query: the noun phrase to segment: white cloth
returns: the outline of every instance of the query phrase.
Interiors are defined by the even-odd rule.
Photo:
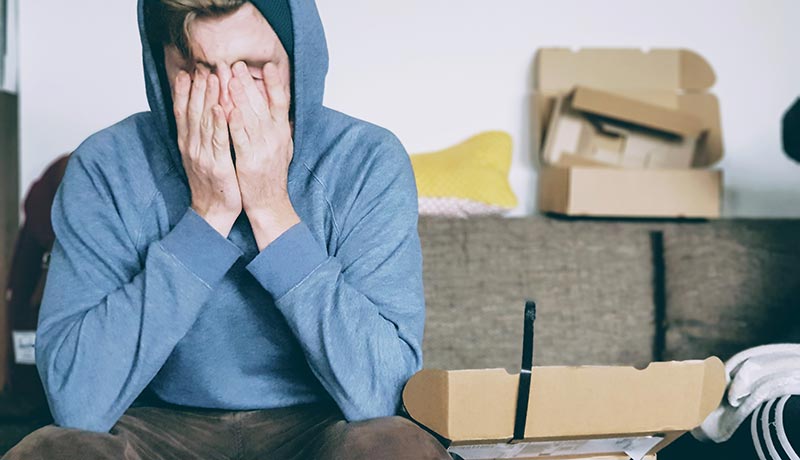
[[[466,199],[451,197],[443,197],[439,198],[427,197],[419,197],[419,214],[425,216],[432,216],[458,218],[462,218],[497,215],[501,215],[511,210],[502,207],[476,201]]]
[[[779,344],[752,348],[736,355],[726,363],[726,371],[728,378],[728,387],[726,396],[719,407],[696,429],[692,433],[697,440],[706,441],[710,440],[719,443],[729,440],[746,418],[763,403],[787,395],[800,395],[800,344]]]

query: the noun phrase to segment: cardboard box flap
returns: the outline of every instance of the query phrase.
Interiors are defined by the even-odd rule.
[[[649,51],[628,48],[586,49],[543,48],[538,50],[535,59],[532,103],[535,141],[539,149],[544,145],[546,138],[546,128],[549,124],[556,100],[579,86],[602,90],[657,106],[690,114],[700,119],[707,132],[700,140],[693,164],[694,168],[707,168],[720,161],[724,154],[724,148],[718,98],[708,91],[716,81],[716,77],[709,63],[697,53],[683,49],[657,49]]]
[[[404,406],[409,415],[413,413],[412,418],[433,431],[449,439],[450,433],[447,414],[449,407],[448,384],[449,376],[447,371],[424,369],[415,374],[407,383],[403,390],[402,397]]]
[[[711,88],[717,79],[709,63],[697,53],[683,49],[656,49],[649,51],[634,49],[583,49],[574,51],[569,49],[555,48],[539,50],[535,67],[537,89],[544,92],[566,92],[577,86],[586,86],[606,89],[684,91],[702,91]]]
[[[706,128],[700,119],[690,114],[644,102],[631,98],[600,90],[583,87],[576,87],[572,97],[572,107],[580,111],[602,116],[642,126],[648,128],[689,138],[697,138]]]
[[[724,365],[716,357],[703,361],[654,363],[642,371],[628,367],[534,367],[525,438],[532,440],[574,437],[611,437],[619,435],[687,431],[699,425],[721,401],[726,385]],[[519,377],[502,369],[456,371],[423,370],[410,379],[403,392],[403,400],[406,410],[413,419],[451,441],[503,441],[512,439]]]

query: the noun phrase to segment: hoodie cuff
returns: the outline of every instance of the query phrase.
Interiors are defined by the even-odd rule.
[[[315,238],[305,223],[301,222],[290,228],[268,246],[248,265],[247,269],[276,300],[282,297],[301,282],[328,258],[327,252]]]
[[[190,207],[179,222],[165,238],[160,243],[164,251],[173,256],[206,284],[213,287],[224,277],[234,264],[243,254],[236,245],[224,237],[212,227]]]

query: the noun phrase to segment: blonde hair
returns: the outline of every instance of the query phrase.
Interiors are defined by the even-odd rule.
[[[188,44],[189,30],[193,21],[198,18],[223,16],[235,12],[249,0],[152,0],[153,10],[149,13],[152,18],[153,36],[162,45],[175,45],[186,57],[191,54]]]

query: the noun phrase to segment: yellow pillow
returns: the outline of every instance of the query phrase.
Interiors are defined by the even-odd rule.
[[[511,188],[508,177],[512,159],[512,139],[508,133],[500,131],[492,131],[477,135],[458,145],[436,152],[410,155],[417,182],[420,208],[420,214],[459,217],[478,215],[500,214],[517,207],[517,199]]]

